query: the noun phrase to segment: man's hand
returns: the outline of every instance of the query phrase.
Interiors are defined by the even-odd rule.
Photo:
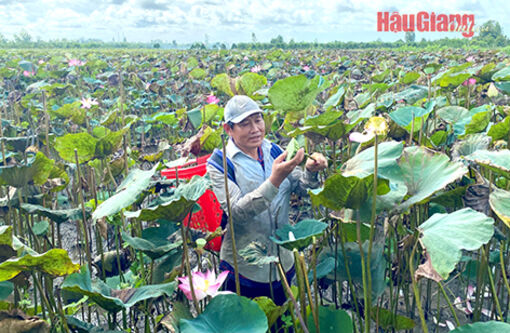
[[[310,156],[314,158],[313,159],[309,158],[307,160],[305,166],[308,171],[313,172],[317,172],[324,169],[328,166],[327,160],[321,153],[315,152]]]
[[[269,179],[274,186],[278,188],[284,180],[294,169],[298,165],[303,161],[304,157],[304,149],[302,148],[297,151],[295,156],[291,160],[285,161],[287,154],[286,150],[277,158],[273,162],[271,175]]]

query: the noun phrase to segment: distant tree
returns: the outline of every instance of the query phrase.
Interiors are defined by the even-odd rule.
[[[405,34],[405,40],[407,44],[410,44],[415,42],[415,32],[413,31],[407,31]]]
[[[280,48],[284,48],[285,47],[285,43],[283,37],[280,35],[277,36],[277,37],[270,40],[270,44],[274,47]]]
[[[502,33],[502,29],[498,21],[490,20],[481,25],[479,31],[479,35],[477,39],[481,43],[491,47],[508,45],[509,41],[506,36]]]
[[[255,44],[257,43],[257,38],[254,32],[252,32],[251,37],[252,43]]]
[[[32,41],[32,37],[31,36],[26,30],[22,30],[17,34],[14,35],[14,42],[16,43],[23,44],[27,44],[31,42]]]
[[[177,44],[176,40],[173,40],[172,42],[172,46],[173,48],[177,48],[178,45]]]
[[[158,49],[162,46],[159,44],[161,43],[157,42],[153,44],[153,48]]]

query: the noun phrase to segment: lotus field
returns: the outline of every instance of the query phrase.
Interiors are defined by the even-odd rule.
[[[262,51],[51,51],[1,51],[0,56],[0,249],[0,332],[116,332],[249,333],[266,332],[451,332],[476,333],[510,332],[509,316],[510,206],[510,63],[506,54],[496,51],[405,52],[381,50],[349,51],[277,51]],[[180,177],[178,166],[192,164],[226,143],[223,121],[224,104],[234,95],[248,95],[263,108],[267,139],[293,151],[304,146],[306,152],[321,152],[328,160],[328,168],[320,173],[321,187],[291,198],[291,224],[280,228],[270,238],[275,243],[294,252],[296,277],[283,283],[289,300],[279,307],[268,297],[249,298],[222,291],[226,273],[218,270],[219,256],[211,241],[225,231],[191,223],[192,215],[206,209],[198,201],[212,185],[209,176]],[[270,262],[278,273],[279,259],[254,242],[237,253],[255,266]],[[173,177],[162,176],[166,169],[173,170]]]

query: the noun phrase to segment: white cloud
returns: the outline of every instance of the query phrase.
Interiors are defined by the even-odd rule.
[[[44,39],[67,38],[100,38],[106,40],[126,36],[129,41],[147,41],[158,39],[170,41],[186,42],[203,40],[206,33],[211,41],[250,41],[252,31],[256,33],[258,40],[267,41],[280,33],[286,40],[293,38],[297,41],[317,39],[321,41],[334,40],[374,40],[380,37],[384,40],[392,40],[403,37],[395,34],[380,34],[375,31],[377,12],[397,10],[401,13],[415,13],[419,11],[450,13],[474,12],[477,25],[488,19],[495,19],[501,23],[506,33],[510,34],[510,24],[507,19],[510,8],[510,4],[504,0],[497,0],[489,3],[481,0],[431,0],[427,2],[422,1],[386,0],[318,0],[314,1],[300,0],[241,0],[237,1],[215,0],[180,0],[176,1],[154,0],[77,0],[73,1],[55,0],[27,1],[0,0],[0,27],[3,34],[9,37],[23,29],[34,35]],[[435,36],[429,34],[417,37],[431,38]]]

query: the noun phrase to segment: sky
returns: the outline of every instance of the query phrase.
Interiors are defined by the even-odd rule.
[[[280,34],[286,42],[292,39],[296,41],[371,41],[375,40],[392,41],[404,38],[404,33],[377,32],[377,12],[396,11],[402,14],[415,14],[421,11],[450,14],[475,14],[475,27],[491,19],[499,22],[505,34],[510,36],[510,2],[506,0],[442,0],[420,1],[392,0],[206,0],[169,0],[75,0],[71,1],[55,0],[0,0],[0,33],[10,40],[14,34],[25,31],[35,38],[44,40],[57,39],[98,39],[109,41],[149,42],[157,40],[182,44],[196,42],[251,42],[253,32],[257,40],[265,43]],[[416,40],[446,37],[455,38],[461,37],[459,32],[442,33],[416,32]]]

